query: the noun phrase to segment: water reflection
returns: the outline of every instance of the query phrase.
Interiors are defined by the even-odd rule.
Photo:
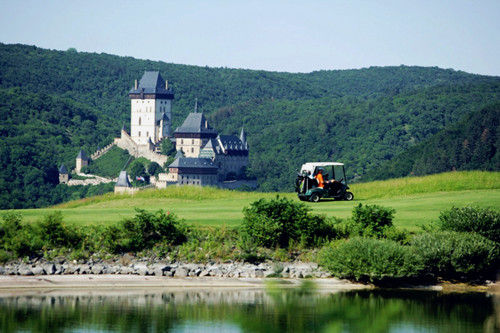
[[[366,290],[337,293],[315,292],[308,288],[294,289],[271,288],[267,291],[257,290],[238,290],[228,291],[214,290],[152,291],[117,291],[102,295],[96,295],[99,291],[65,294],[58,292],[48,295],[31,295],[0,297],[0,332],[26,331],[41,332],[79,332],[83,331],[104,332],[155,332],[159,331],[190,332],[344,332],[496,332],[499,327],[495,317],[494,298],[483,294],[443,294],[436,292],[411,291]]]

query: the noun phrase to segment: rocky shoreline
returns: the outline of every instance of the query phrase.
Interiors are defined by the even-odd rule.
[[[181,277],[206,277],[229,278],[264,278],[269,277],[296,278],[325,278],[333,276],[319,267],[317,264],[301,262],[265,263],[255,264],[238,262],[195,264],[197,263],[167,262],[158,260],[152,261],[122,257],[114,260],[90,260],[83,262],[71,261],[64,259],[50,261],[37,259],[27,262],[20,261],[8,263],[0,267],[0,275],[36,276],[41,275],[83,275],[88,274],[99,275],[106,274],[152,276]]]

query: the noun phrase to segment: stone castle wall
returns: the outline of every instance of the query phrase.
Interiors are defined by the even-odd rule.
[[[157,163],[162,167],[167,161],[169,156],[162,155],[154,152],[154,146],[150,144],[138,145],[125,131],[121,131],[121,138],[115,138],[114,143],[119,147],[128,151],[130,155],[134,156],[136,158],[143,157],[149,160]]]
[[[97,151],[93,154],[91,155],[91,159],[94,160],[98,159],[111,149],[115,144],[115,142],[112,143]]]

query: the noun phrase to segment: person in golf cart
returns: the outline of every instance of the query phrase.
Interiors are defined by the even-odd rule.
[[[325,172],[323,168],[318,168],[317,173],[315,176],[316,182],[317,180],[318,186],[316,187],[323,188],[326,190],[333,190],[333,193],[337,193],[339,190],[341,186],[341,184],[333,178],[333,174],[332,176],[332,180],[328,179],[328,173],[325,173]]]
[[[323,170],[321,167],[319,170],[318,168],[317,174],[315,176],[316,182],[317,180],[318,186],[316,187],[324,188],[324,181],[323,174]]]

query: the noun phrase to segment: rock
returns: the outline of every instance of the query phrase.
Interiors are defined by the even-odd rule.
[[[53,275],[55,273],[56,269],[54,264],[50,263],[42,266],[42,267],[47,275]]]
[[[89,266],[90,265],[84,264],[82,265],[80,265],[79,270],[79,274],[90,274],[91,270]]]
[[[168,266],[160,264],[156,264],[152,269],[152,275],[158,276],[162,276],[166,275],[165,272],[166,272],[171,268]]]
[[[202,277],[210,276],[210,272],[209,271],[205,269],[206,270],[201,271],[199,275],[197,276]]]
[[[180,267],[176,269],[174,275],[172,276],[177,277],[184,277],[188,276],[189,273],[187,269],[183,267]]]
[[[54,274],[59,275],[63,273],[63,269],[62,265],[58,264],[54,264],[55,270]]]
[[[222,277],[223,273],[222,270],[216,267],[215,268],[211,268],[209,272],[210,272],[210,276],[221,277]]]
[[[201,274],[201,269],[197,268],[193,270],[190,270],[189,275],[190,276],[194,277],[199,276],[200,272]]]
[[[77,274],[78,272],[77,267],[78,269],[78,267],[72,264],[68,265],[64,272],[64,274]]]
[[[104,267],[102,265],[98,264],[94,265],[93,265],[91,269],[91,273],[94,274],[102,274],[104,269]]]
[[[34,275],[44,275],[46,274],[45,271],[42,266],[38,265],[36,265],[31,269]]]
[[[6,271],[4,267],[0,266],[0,275],[6,275]]]
[[[135,266],[134,264],[134,269],[137,274],[144,276],[148,274],[148,267],[144,264],[136,264]]]
[[[264,273],[262,269],[256,269],[255,272],[255,276],[256,278],[260,278],[264,277]]]
[[[134,269],[132,267],[126,266],[122,266],[119,271],[119,274],[132,274],[134,273]]]
[[[18,274],[21,275],[26,276],[30,276],[34,275],[31,269],[28,267],[24,265],[22,265],[18,270]]]

